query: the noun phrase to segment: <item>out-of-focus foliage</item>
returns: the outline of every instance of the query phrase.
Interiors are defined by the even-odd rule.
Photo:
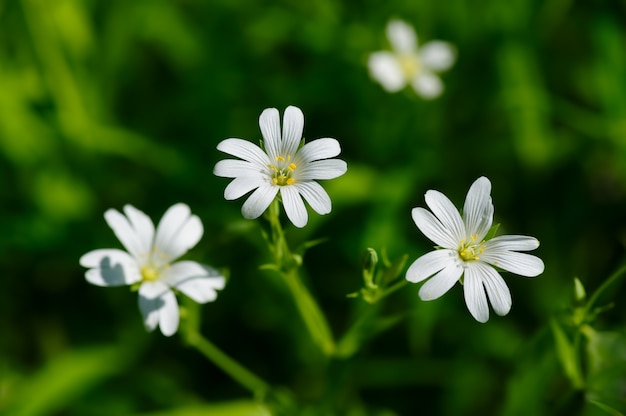
[[[392,0],[387,2],[203,0],[0,0],[0,383],[0,413],[14,415],[265,415],[269,410],[179,339],[144,332],[134,296],[125,288],[100,289],[86,284],[77,258],[91,249],[120,246],[101,216],[106,209],[130,203],[157,219],[172,204],[185,201],[205,224],[205,238],[186,257],[230,269],[230,281],[216,302],[202,306],[202,333],[265,380],[293,390],[303,414],[399,415],[410,414],[608,414],[625,411],[625,285],[614,284],[598,306],[615,303],[580,332],[551,317],[570,308],[573,276],[591,293],[623,262],[626,225],[626,3],[618,1],[516,0],[465,1]],[[306,138],[338,138],[349,173],[324,185],[333,199],[333,212],[324,218],[312,213],[305,229],[286,228],[292,243],[327,237],[305,254],[306,281],[339,338],[367,305],[361,298],[346,298],[363,286],[360,260],[367,247],[386,250],[392,260],[408,254],[410,262],[431,248],[410,219],[410,208],[423,205],[426,189],[440,189],[460,207],[468,186],[481,174],[492,179],[496,222],[502,223],[500,233],[537,236],[547,271],[535,280],[506,275],[514,301],[510,315],[478,325],[465,310],[460,286],[436,301],[420,302],[415,284],[392,293],[380,307],[394,322],[381,322],[376,337],[341,359],[325,360],[313,346],[283,285],[270,273],[258,269],[268,258],[259,223],[241,218],[241,201],[227,202],[221,197],[227,181],[211,175],[214,164],[223,157],[214,147],[227,136],[260,140],[257,119],[263,108],[295,105],[304,110]],[[457,64],[442,76],[447,91],[436,101],[422,101],[409,90],[391,96],[367,77],[367,54],[387,47],[383,27],[394,16],[414,25],[420,40],[439,39],[453,43],[459,52]],[[564,359],[577,333],[581,384],[574,383]]]

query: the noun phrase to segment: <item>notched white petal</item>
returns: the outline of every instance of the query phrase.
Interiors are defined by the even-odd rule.
[[[457,263],[453,263],[444,268],[424,283],[420,289],[419,294],[420,298],[425,301],[433,300],[439,298],[454,286],[461,276],[463,272],[463,267]]]
[[[281,187],[281,195],[285,211],[290,221],[298,228],[302,228],[308,223],[308,216],[305,205],[299,193],[295,187],[284,186],[286,187]]]
[[[142,251],[142,246],[141,239],[126,217],[115,209],[110,209],[105,212],[104,216],[107,223],[128,252],[137,258],[141,257]]]
[[[280,118],[278,110],[275,108],[266,108],[261,114],[259,118],[259,125],[263,136],[265,149],[267,150],[270,160],[274,160],[279,154],[281,143],[281,139]]]
[[[174,296],[173,292],[162,282],[156,281],[154,282],[145,282],[141,284],[138,293],[138,302],[139,308],[143,317],[145,327],[149,331],[155,330],[161,319],[161,311],[165,306],[165,302],[168,294]]]
[[[330,138],[321,138],[312,141],[304,145],[297,153],[295,163],[298,164],[311,162],[317,160],[325,159],[335,157],[339,155],[341,151],[339,143],[336,139]]]
[[[449,249],[457,249],[459,244],[452,232],[443,226],[443,225],[432,213],[425,209],[420,207],[412,209],[412,217],[419,230],[428,238],[439,246]]]
[[[420,51],[420,57],[423,64],[433,71],[444,71],[450,68],[455,63],[456,53],[454,48],[450,43],[442,41],[429,41],[421,46]]]
[[[90,268],[85,274],[86,280],[90,283],[99,286],[114,286],[129,285],[137,282],[141,280],[139,268],[135,259],[125,252],[117,249],[99,249],[87,253],[80,258],[79,262],[81,266]]]
[[[406,78],[400,65],[395,55],[389,52],[381,52],[372,53],[368,59],[368,65],[370,76],[382,85],[381,86],[387,91],[391,93],[399,91],[406,86]]]
[[[155,228],[151,219],[144,213],[131,205],[127,205],[124,207],[124,211],[132,227],[135,231],[139,245],[139,249],[141,253],[148,253],[151,249],[153,243]]]
[[[484,323],[488,321],[489,317],[489,310],[487,302],[487,297],[483,285],[479,270],[471,266],[478,263],[471,263],[465,270],[464,282],[463,286],[465,302],[470,314],[479,322]]]
[[[296,183],[294,186],[311,207],[316,212],[322,216],[331,212],[332,206],[331,200],[329,196],[322,186],[315,182],[311,181],[310,182]]]
[[[269,206],[275,197],[278,191],[278,187],[267,184],[258,187],[247,199],[242,206],[241,212],[245,219],[254,219],[259,217]]]
[[[180,203],[169,208],[164,215],[157,228],[155,243],[157,250],[166,254],[169,256],[168,260],[172,261],[181,256],[198,243],[203,234],[203,227],[201,222],[197,216],[191,214],[189,207],[186,204]]]
[[[479,177],[471,186],[466,197],[463,212],[463,217],[466,227],[467,239],[476,236],[477,241],[481,241],[486,235],[490,228],[492,223],[494,210],[490,194],[491,192],[491,182],[485,177]]]
[[[347,164],[345,161],[338,159],[329,159],[325,160],[320,160],[309,163],[302,167],[300,171],[295,174],[297,180],[327,180],[336,178],[344,174],[347,170]]]
[[[284,113],[283,122],[282,149],[286,155],[295,155],[296,151],[303,136],[304,122],[304,116],[301,110],[297,107],[293,106],[288,106]]]
[[[267,165],[262,166],[255,163],[252,163],[247,161],[231,159],[226,159],[218,162],[215,166],[213,172],[217,177],[236,178],[242,176],[262,176],[267,170]]]
[[[442,94],[444,87],[442,82],[438,76],[430,72],[423,70],[411,81],[411,85],[415,92],[423,98],[428,99],[434,99],[438,97]]]
[[[507,251],[528,251],[536,249],[539,247],[539,241],[533,237],[517,235],[505,235],[501,236],[495,237],[486,242],[486,246],[487,250],[500,251],[506,250]]]
[[[535,256],[523,253],[513,252],[509,251],[495,252],[485,250],[481,255],[481,260],[493,265],[501,269],[526,277],[535,277],[544,272],[544,264],[542,260]]]
[[[457,262],[458,256],[454,250],[442,250],[432,251],[423,255],[413,262],[406,272],[406,279],[411,282],[416,283],[424,280],[443,269]]]
[[[244,195],[253,190],[266,183],[266,182],[263,178],[256,176],[243,176],[233,179],[227,186],[224,192],[224,196],[226,200],[233,200],[239,198]]]
[[[215,300],[217,296],[217,291],[224,288],[226,280],[216,269],[193,261],[183,261],[173,264],[167,271],[163,279],[171,286],[174,287],[198,303],[206,303]]]
[[[260,147],[246,140],[235,138],[230,138],[222,141],[217,145],[217,149],[223,152],[261,166],[267,166],[270,160]]]
[[[459,212],[449,199],[445,195],[438,191],[429,190],[424,197],[426,204],[441,223],[452,235],[457,244],[466,236],[465,225]]]
[[[389,22],[386,28],[386,33],[389,41],[393,49],[398,52],[407,53],[414,52],[417,47],[417,36],[412,26],[403,21],[394,19]]]

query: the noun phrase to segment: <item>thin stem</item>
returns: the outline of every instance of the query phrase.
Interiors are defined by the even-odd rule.
[[[309,332],[314,340],[326,355],[331,355],[335,349],[335,345],[330,328],[324,315],[316,302],[305,285],[301,281],[298,270],[300,266],[300,262],[291,252],[287,243],[279,218],[280,210],[279,202],[276,198],[269,207],[268,214],[268,219],[270,223],[272,235],[271,237],[272,245],[271,249],[274,255],[274,260],[280,274],[283,278],[294,299],[298,310]]]
[[[293,267],[285,272],[281,273],[296,302],[296,305],[313,339],[318,343],[325,354],[330,355],[334,352],[335,348],[333,338],[326,320],[319,307],[310,293],[299,278],[297,268]]]
[[[583,316],[586,317],[592,307],[597,300],[604,291],[615,281],[623,275],[626,271],[626,266],[623,266],[611,275],[608,279],[604,281],[601,285],[593,294],[589,299],[589,300],[585,306]]]
[[[241,385],[257,396],[262,396],[271,390],[270,385],[260,378],[245,368],[196,331],[191,330],[186,333],[186,340],[188,344],[194,347],[213,363]]]

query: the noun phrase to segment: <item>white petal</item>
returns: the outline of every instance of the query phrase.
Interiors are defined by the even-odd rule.
[[[294,184],[293,185],[316,213],[323,215],[330,213],[332,208],[331,200],[329,196],[322,186],[313,181]]]
[[[275,160],[276,157],[279,156],[281,141],[280,119],[278,110],[275,108],[266,108],[259,117],[259,124],[264,140],[264,146],[269,156],[270,160]]]
[[[307,224],[308,216],[304,203],[298,191],[295,187],[287,186],[280,187],[283,205],[288,218],[296,227],[301,228]]]
[[[347,165],[345,161],[338,159],[328,159],[322,160],[314,161],[304,165],[302,168],[298,167],[293,174],[296,180],[300,180],[304,181],[309,180],[324,180],[336,178],[344,174],[347,170]]]
[[[226,200],[233,200],[238,198],[257,188],[262,185],[267,183],[265,179],[257,176],[244,176],[233,179],[225,189],[224,196]]]
[[[503,235],[490,239],[485,244],[488,250],[499,251],[503,250],[512,251],[526,251],[533,250],[539,247],[539,241],[533,237],[517,235]]]
[[[284,113],[283,120],[282,151],[286,154],[282,156],[294,156],[298,148],[300,142],[303,136],[304,120],[304,116],[301,110],[297,107],[293,106],[288,106]]]
[[[158,251],[167,254],[170,262],[181,256],[198,243],[203,234],[203,227],[201,222],[197,216],[191,214],[189,207],[186,204],[180,203],[169,208],[163,216],[157,228],[155,242],[155,246]]]
[[[419,207],[412,210],[412,217],[419,230],[428,238],[439,246],[449,249],[456,250],[461,242],[457,240],[450,230],[444,227],[438,219],[430,212],[423,208]]]
[[[448,69],[455,63],[455,51],[451,44],[441,41],[430,41],[421,46],[419,53],[421,61],[429,70],[440,72]]]
[[[498,272],[490,266],[481,262],[474,262],[469,265],[478,270],[491,304],[494,310],[498,315],[503,316],[507,314],[511,309],[512,301],[510,292],[505,282]]]
[[[115,209],[110,209],[105,212],[104,216],[107,223],[113,231],[116,236],[124,246],[128,252],[136,258],[139,258],[145,252],[142,252],[142,241],[126,217]]]
[[[387,92],[397,92],[406,86],[406,78],[396,56],[392,53],[388,52],[375,52],[370,55],[368,59],[368,66],[371,77],[378,81]]]
[[[425,200],[428,206],[436,217],[447,230],[449,230],[457,245],[466,236],[465,225],[457,209],[447,197],[443,193],[433,190],[428,190],[425,195]],[[458,248],[456,247],[446,247],[449,248]]]
[[[437,299],[448,291],[458,281],[462,274],[464,269],[461,265],[455,262],[456,263],[451,263],[428,280],[423,285],[420,289],[419,294],[420,298],[425,301]]]
[[[294,161],[297,165],[323,159],[331,158],[340,154],[341,149],[338,140],[331,138],[323,138],[314,140],[304,145],[297,153]]]
[[[476,234],[477,241],[481,241],[486,235],[492,225],[493,213],[494,209],[490,195],[491,189],[491,183],[487,178],[481,177],[474,182],[467,193],[463,211],[463,216],[466,228],[467,235],[465,237],[469,239]]]
[[[177,331],[179,323],[179,309],[176,297],[172,291],[169,291],[160,298],[163,303],[159,310],[159,324],[162,334],[166,336],[171,336]]]
[[[152,248],[155,230],[153,222],[146,214],[130,205],[126,205],[124,208],[124,212],[129,220],[131,225],[134,229],[140,245],[140,253],[149,253]]]
[[[425,70],[422,70],[411,82],[411,84],[416,93],[426,99],[433,99],[441,95],[443,91],[443,84],[441,80],[436,75]]]
[[[237,157],[260,166],[266,166],[270,163],[269,158],[265,152],[258,146],[248,141],[236,138],[230,138],[220,142],[217,146],[217,149],[223,152]]]
[[[413,262],[406,273],[406,279],[411,282],[416,283],[424,280],[448,266],[458,262],[458,254],[453,250],[442,249],[433,251],[432,251],[423,255]]]
[[[544,264],[542,260],[535,256],[523,253],[508,251],[493,251],[486,248],[480,256],[481,260],[507,271],[526,277],[535,277],[544,272]]]
[[[268,207],[275,197],[279,187],[267,184],[263,184],[252,193],[244,203],[241,211],[244,218],[251,219],[258,218]]]
[[[138,305],[143,317],[145,327],[149,331],[154,330],[160,321],[160,310],[165,306],[165,300],[162,298],[168,293],[173,294],[169,288],[164,283],[156,281],[158,282],[145,282],[140,286],[138,295]]]
[[[138,264],[134,258],[124,251],[116,249],[99,249],[87,253],[78,260],[81,266],[91,268],[85,273],[86,280],[92,284],[99,286],[114,286],[129,285],[137,282],[141,280],[141,276]]]
[[[472,266],[480,263],[469,263],[465,271],[463,287],[464,289],[464,296],[466,305],[472,316],[479,322],[484,323],[488,321],[489,317],[489,311],[487,301],[487,297],[483,285],[483,281],[480,274],[480,270]]]
[[[386,31],[387,37],[393,49],[396,51],[404,53],[409,53],[415,51],[417,46],[417,37],[415,31],[412,26],[401,20],[391,20],[386,27]]]
[[[219,161],[215,166],[213,173],[217,176],[221,177],[232,178],[243,176],[258,176],[262,177],[267,174],[267,165],[263,166],[253,163],[241,160],[228,159]]]
[[[217,296],[217,291],[224,288],[226,280],[217,270],[208,266],[192,261],[183,261],[172,264],[164,273],[163,278],[172,288],[173,286],[195,301],[199,303],[206,303],[215,300]]]

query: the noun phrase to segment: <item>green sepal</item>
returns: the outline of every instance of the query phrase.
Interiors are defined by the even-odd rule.
[[[487,233],[484,239],[484,241],[486,241],[492,239],[495,235],[500,225],[499,223],[493,225],[492,226]]]

